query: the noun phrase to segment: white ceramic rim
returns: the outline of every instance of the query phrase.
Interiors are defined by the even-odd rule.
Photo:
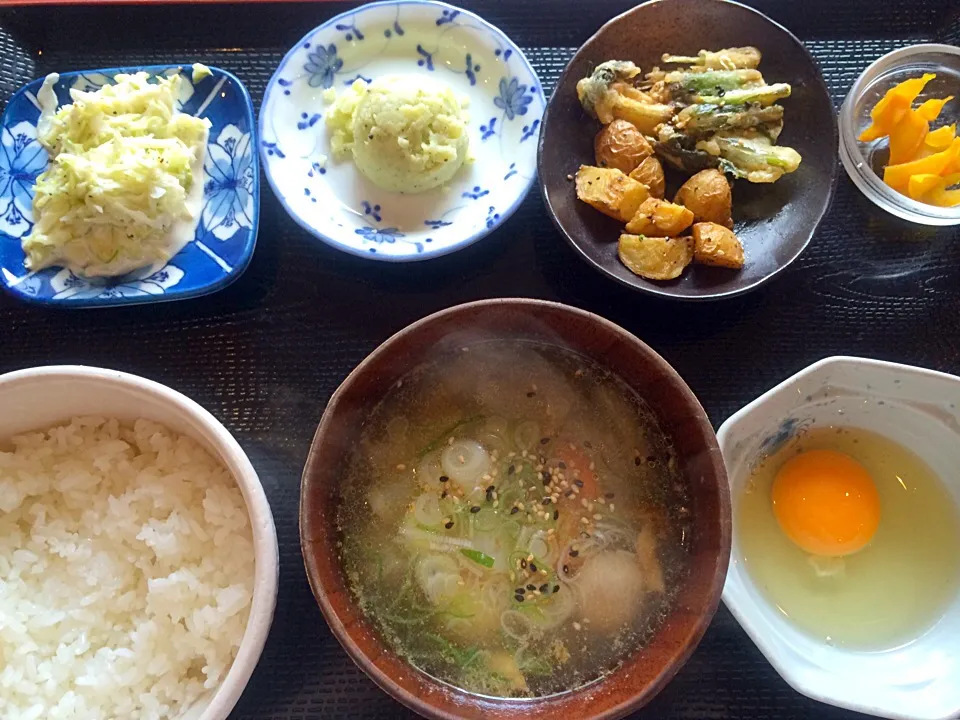
[[[226,720],[242,694],[262,653],[272,621],[276,604],[279,576],[278,542],[272,513],[265,493],[256,471],[239,444],[221,423],[209,412],[188,397],[162,384],[125,372],[80,365],[54,365],[19,370],[0,375],[0,389],[54,379],[67,380],[75,379],[92,380],[123,387],[158,398],[187,418],[219,455],[221,460],[234,477],[244,497],[252,528],[255,564],[253,597],[246,628],[235,659],[223,682],[214,692],[207,707],[197,720]]]
[[[884,183],[872,170],[864,157],[857,139],[852,116],[854,103],[863,91],[867,78],[902,64],[913,56],[922,53],[939,53],[960,56],[960,47],[944,44],[929,43],[912,45],[889,52],[871,63],[859,76],[847,94],[839,112],[839,155],[847,174],[861,192],[873,203],[890,214],[915,223],[936,226],[947,226],[960,224],[960,208],[941,208],[914,200],[893,190]]]
[[[905,370],[911,373],[956,383],[960,381],[960,377],[947,373],[901,363],[844,355],[827,357],[815,362],[786,378],[736,412],[723,422],[717,432],[718,443],[722,451],[731,427],[738,423],[743,417],[755,410],[784,386],[792,384],[801,379],[828,366],[836,365],[867,366],[889,370]],[[798,693],[825,704],[866,714],[899,720],[915,720],[915,716],[890,711],[883,707],[854,702],[846,702],[841,698],[823,696],[814,689],[796,681],[792,674],[792,666],[778,662],[774,654],[769,653],[760,639],[758,628],[751,622],[752,614],[730,600],[729,585],[725,583],[722,598],[724,604],[770,664],[787,684]],[[939,720],[949,720],[956,717],[953,713],[944,716]],[[728,581],[733,567],[732,563],[727,572]],[[728,479],[732,484],[733,474],[728,472]],[[736,528],[732,527],[732,536],[736,535]]]
[[[270,163],[262,143],[264,124],[264,108],[267,102],[268,94],[274,90],[281,72],[296,51],[315,34],[335,25],[340,20],[372,7],[398,5],[425,6],[454,11],[479,23],[500,37],[528,69],[532,77],[536,79],[540,94],[544,95],[544,114],[549,100],[543,92],[543,84],[534,67],[520,47],[505,33],[496,26],[470,10],[438,0],[375,0],[340,13],[310,30],[285,54],[266,85],[257,120],[257,131],[261,165],[273,193],[279,203],[294,222],[310,234],[334,249],[358,257],[380,262],[401,263],[426,261],[451,254],[472,245],[501,227],[519,208],[528,195],[538,175],[536,157],[534,157],[534,173],[511,204],[499,214],[499,219],[470,235],[466,235],[461,241],[434,252],[403,255],[373,255],[360,249],[346,245],[327,235],[321,227],[315,226],[291,209],[284,196],[279,192],[272,175]]]

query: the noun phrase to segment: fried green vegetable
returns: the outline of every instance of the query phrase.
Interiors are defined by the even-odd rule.
[[[753,103],[765,106],[770,105],[780,99],[789,97],[791,93],[791,86],[786,83],[776,83],[772,85],[764,85],[756,87],[744,88],[714,93],[698,94],[694,96],[694,102],[701,104],[726,105],[740,105]]]
[[[756,47],[747,46],[736,48],[730,48],[714,51],[700,50],[697,56],[683,56],[666,54],[662,55],[662,62],[667,63],[684,64],[712,69],[732,70],[737,69],[752,69],[757,68],[761,60],[761,53]]]
[[[773,145],[766,137],[747,138],[736,136],[716,136],[710,140],[698,143],[697,148],[712,155],[716,154],[719,158],[719,165],[722,170],[754,183],[772,183],[784,175],[795,171],[801,162],[801,155],[791,147]]]
[[[783,107],[778,105],[762,106],[751,105],[729,106],[721,106],[709,104],[696,104],[685,107],[677,116],[674,123],[677,128],[688,135],[696,135],[759,127],[771,124],[782,124],[783,116]]]
[[[672,89],[689,92],[701,93],[718,90],[728,91],[742,88],[759,86],[764,84],[763,76],[758,70],[752,69],[727,70],[698,72],[686,71],[672,71],[667,73],[663,79]]]
[[[657,156],[676,169],[692,174],[706,169],[719,167],[719,151],[715,154],[711,154],[702,149],[697,148],[695,138],[677,130],[672,124],[665,124],[660,127],[653,146]]]
[[[585,111],[594,118],[598,116],[596,106],[604,100],[614,82],[631,82],[642,71],[632,62],[628,61],[610,60],[597,66],[589,77],[581,79],[577,84],[577,91],[578,97]]]

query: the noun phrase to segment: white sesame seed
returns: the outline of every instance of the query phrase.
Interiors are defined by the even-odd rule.
[[[603,516],[600,514],[598,513],[593,515],[593,519],[598,521],[603,519]]]
[[[589,524],[589,520],[585,517],[581,517],[580,519],[581,523],[585,524]]]
[[[402,471],[406,470],[406,465],[401,463],[396,466],[396,468],[398,471]]]
[[[576,631],[580,631],[582,628],[582,627],[579,622],[575,622],[573,623],[573,627]]]
[[[611,502],[609,505],[609,511],[612,512],[614,511],[615,507],[613,503]]]

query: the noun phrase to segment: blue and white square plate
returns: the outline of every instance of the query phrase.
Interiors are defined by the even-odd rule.
[[[47,168],[48,156],[37,140],[37,124],[41,111],[36,97],[43,79],[37,79],[20,89],[9,101],[0,124],[0,282],[7,291],[26,301],[68,307],[97,307],[182,299],[207,294],[226,287],[244,271],[252,256],[257,235],[259,204],[259,164],[253,108],[248,91],[234,75],[212,67],[212,75],[193,85],[189,66],[163,65],[63,73],[54,88],[60,105],[69,103],[71,87],[91,91],[111,82],[117,74],[144,71],[154,76],[183,71],[180,111],[210,120],[211,126],[204,166],[204,193],[202,211],[194,238],[166,264],[157,264],[114,278],[85,278],[58,266],[31,273],[25,268],[21,240],[33,226],[32,203],[36,178]]]
[[[309,33],[286,55],[267,87],[260,113],[261,158],[273,191],[296,222],[324,242],[352,254],[387,261],[420,260],[453,252],[487,235],[514,212],[528,192],[536,176],[536,149],[545,100],[539,79],[520,49],[502,32],[474,14],[444,3],[424,0],[391,0],[371,3],[339,15]],[[476,162],[465,164],[445,187],[417,195],[388,192],[368,181],[350,160],[323,162],[330,154],[323,93],[332,87],[342,92],[358,78],[369,80],[396,74],[426,75],[448,84],[458,96],[468,97],[470,153]]]

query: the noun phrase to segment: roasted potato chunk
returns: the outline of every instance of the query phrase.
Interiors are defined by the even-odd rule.
[[[693,222],[693,213],[685,207],[652,197],[644,200],[626,226],[627,233],[661,237],[673,237],[678,235],[688,228]]]
[[[694,258],[696,262],[705,265],[739,269],[744,266],[744,250],[742,244],[733,231],[726,227],[712,222],[702,222],[694,225],[692,230],[694,245]]]
[[[637,128],[627,121],[617,119],[602,128],[597,135],[595,141],[595,149],[596,161],[598,166],[618,169],[625,173],[629,174],[639,166],[643,160],[653,155],[653,149]]]
[[[715,169],[707,169],[699,172],[688,179],[681,187],[675,197],[674,202],[683,205],[693,212],[695,222],[704,222],[715,223],[733,229],[733,222],[731,213],[732,199],[730,186],[723,173]]]
[[[636,213],[640,205],[650,196],[646,186],[628,176],[618,169],[580,166],[576,178],[576,189],[577,197],[601,212],[623,222],[628,222]]]
[[[647,279],[664,281],[677,278],[690,263],[693,257],[693,240],[689,237],[664,238],[660,237],[648,237],[625,233],[620,236],[618,246],[618,256],[625,266],[634,273]]]
[[[665,178],[663,168],[659,160],[655,156],[651,156],[644,159],[635,170],[629,173],[630,176],[648,187],[650,195],[653,197],[663,199],[665,190]]]

